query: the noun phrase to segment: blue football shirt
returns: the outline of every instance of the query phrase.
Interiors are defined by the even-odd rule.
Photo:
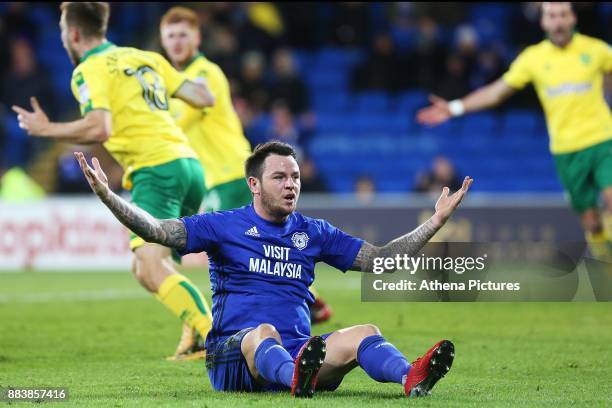
[[[187,244],[182,254],[195,253],[206,251],[209,257],[212,300],[213,325],[206,342],[207,347],[232,335],[242,329],[268,323],[276,326],[285,344],[294,339],[310,336],[310,316],[308,306],[314,299],[308,288],[314,280],[315,263],[322,261],[344,272],[349,269],[362,245],[363,240],[350,236],[324,220],[309,218],[294,211],[283,224],[270,222],[257,215],[252,205],[237,209],[203,214],[182,218],[187,234]]]

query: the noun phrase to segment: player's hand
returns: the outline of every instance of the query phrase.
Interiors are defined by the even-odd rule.
[[[103,199],[108,196],[110,190],[108,186],[108,180],[99,163],[98,159],[94,157],[92,160],[93,168],[89,166],[82,152],[75,152],[74,154],[90,186],[96,195]]]
[[[444,187],[441,195],[436,203],[435,208],[434,221],[440,225],[444,224],[459,205],[469,188],[473,182],[473,179],[468,176],[464,179],[461,189],[449,196],[450,191],[448,187]]]
[[[421,109],[417,113],[416,118],[418,123],[429,126],[435,126],[443,123],[450,119],[452,116],[448,106],[448,101],[435,95],[431,95],[429,98],[431,105]]]
[[[18,106],[12,106],[12,110],[18,114],[19,127],[27,131],[29,135],[38,136],[44,136],[44,132],[49,124],[49,120],[46,114],[41,108],[39,103],[35,97],[31,97],[30,100],[33,111],[31,112]]]

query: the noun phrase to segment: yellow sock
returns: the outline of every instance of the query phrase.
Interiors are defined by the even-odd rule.
[[[587,242],[592,255],[598,260],[612,262],[612,245],[608,236],[605,229],[600,232],[596,234],[594,234],[587,232],[586,237]]]
[[[609,247],[612,247],[612,214],[606,212],[602,215],[603,231],[605,235],[608,242]]]
[[[161,303],[162,303],[183,321],[192,327],[205,339],[212,326],[212,317],[205,299],[199,290],[183,275],[177,273],[169,276],[162,283],[156,296]]]
[[[317,299],[319,298],[319,295],[317,291],[314,286],[310,286],[312,287],[309,287],[309,291],[312,293],[314,298]]]

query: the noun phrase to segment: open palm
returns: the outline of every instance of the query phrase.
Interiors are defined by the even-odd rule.
[[[435,126],[443,123],[449,120],[452,116],[448,106],[448,101],[432,94],[429,98],[431,105],[421,109],[417,113],[416,118],[418,123],[429,126]]]
[[[453,194],[449,195],[450,191],[448,187],[444,187],[441,195],[435,205],[435,214],[441,223],[445,222],[459,205],[473,182],[473,179],[468,176],[466,176],[460,189]]]
[[[74,154],[92,190],[101,198],[105,198],[108,194],[110,190],[108,186],[108,180],[99,163],[98,159],[94,157],[92,160],[93,168],[89,166],[82,152],[75,152]]]

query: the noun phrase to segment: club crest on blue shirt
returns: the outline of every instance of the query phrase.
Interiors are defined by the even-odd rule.
[[[292,236],[292,241],[295,247],[299,250],[303,250],[307,246],[309,239],[308,235],[304,232],[295,232]]]

